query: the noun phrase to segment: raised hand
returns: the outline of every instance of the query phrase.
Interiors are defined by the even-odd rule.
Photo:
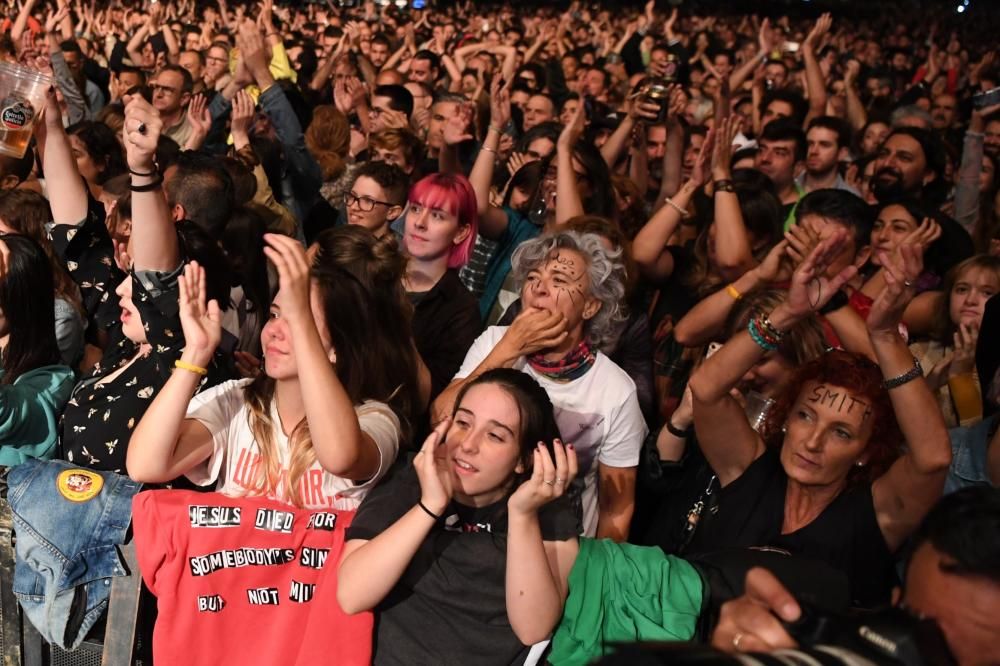
[[[730,116],[717,124],[711,167],[713,180],[731,179],[731,163],[733,151],[733,143],[742,126],[742,118],[735,116]]]
[[[501,76],[498,74],[493,77],[490,87],[490,109],[491,113],[490,120],[491,124],[502,131],[510,120],[511,116],[510,82],[503,82]]]
[[[714,145],[718,140],[715,128],[711,128],[707,133],[691,171],[689,181],[697,187],[699,187],[705,183],[707,174],[707,168],[709,161],[709,155],[714,152]]]
[[[211,359],[221,339],[222,321],[219,305],[215,299],[206,301],[206,281],[204,269],[194,260],[185,265],[183,274],[178,278],[179,296],[179,314],[185,339],[185,355],[192,357],[195,364],[204,367]]]
[[[539,442],[533,452],[531,476],[520,484],[508,500],[508,508],[510,513],[524,516],[534,514],[543,506],[563,495],[578,472],[578,463],[576,453],[571,444],[565,446],[558,439],[553,442],[554,461],[543,442]]]
[[[771,249],[760,264],[753,269],[759,280],[766,284],[774,284],[788,281],[792,275],[793,269],[788,252],[789,244],[788,240],[782,240]]]
[[[231,124],[231,132],[237,149],[249,142],[249,131],[254,115],[254,103],[252,98],[244,89],[237,92],[232,101]]]
[[[517,152],[513,152],[507,162],[507,167],[509,174],[513,175],[519,171],[524,166],[536,160],[526,153]]]
[[[446,434],[451,423],[451,417],[446,417],[437,424],[432,432],[426,439],[420,451],[415,457],[413,462],[421,488],[421,503],[436,515],[443,515],[453,497],[453,483],[444,448]]]
[[[765,18],[761,23],[758,35],[758,42],[762,53],[770,54],[774,48],[774,40],[769,19]]]
[[[975,368],[975,358],[979,332],[979,327],[974,324],[961,323],[953,335],[954,351],[953,358],[948,375],[952,377],[973,372]]]
[[[872,304],[866,323],[871,335],[898,335],[899,325],[906,307],[916,294],[914,283],[923,271],[923,248],[918,245],[903,242],[899,245],[897,251],[891,254],[884,252],[879,253],[885,285]]]
[[[207,99],[203,94],[200,93],[192,97],[187,110],[187,119],[194,131],[194,133],[203,139],[207,136],[211,125],[211,117],[208,110]]]
[[[309,263],[305,249],[299,241],[293,238],[279,234],[268,233],[264,235],[265,244],[264,253],[276,268],[279,279],[279,289],[274,301],[280,309],[282,318],[290,322],[313,322],[313,317],[310,304],[310,292],[311,284]]]
[[[458,106],[454,114],[449,118],[445,122],[442,133],[445,144],[450,146],[455,145],[474,138],[471,132],[471,128],[473,117],[473,110],[471,106],[463,104]]]
[[[801,264],[819,243],[819,237],[810,229],[806,225],[794,224],[785,233],[785,239],[788,243],[788,255],[794,260],[796,264]]]
[[[162,127],[159,111],[155,108],[140,95],[126,95],[124,99],[125,103],[125,120],[123,126],[123,142],[125,146],[127,162],[130,169],[146,173],[154,170],[155,154]]]
[[[583,133],[585,125],[585,100],[581,99],[569,123],[566,124],[557,140],[557,148],[565,150],[572,150]]]
[[[842,286],[856,275],[857,267],[852,264],[846,267],[833,277],[827,275],[830,265],[850,241],[849,232],[845,229],[837,229],[834,233],[817,244],[793,274],[787,297],[784,305],[791,316],[801,319],[819,310],[839,291]]]
[[[803,47],[810,48],[814,48],[819,45],[819,42],[822,38],[829,30],[832,24],[832,15],[828,12],[822,14],[817,20],[812,29],[808,34],[802,44]]]

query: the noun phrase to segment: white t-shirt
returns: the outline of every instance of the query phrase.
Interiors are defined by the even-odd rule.
[[[597,352],[594,366],[583,376],[570,382],[557,382],[535,372],[523,356],[514,364],[514,368],[530,375],[544,388],[553,404],[557,424],[564,442],[573,444],[578,456],[580,477],[584,479],[583,506],[583,535],[591,537],[596,534],[597,524],[598,462],[611,467],[634,467],[638,465],[642,443],[648,431],[638,403],[635,384],[623,370],[601,352]],[[455,379],[461,379],[472,373],[500,341],[508,327],[493,326],[486,329],[471,346]]]
[[[252,486],[261,460],[260,452],[249,425],[250,410],[244,396],[244,389],[252,380],[244,379],[224,383],[197,394],[188,405],[187,418],[199,420],[213,435],[214,450],[208,460],[186,474],[191,482],[201,486],[217,483],[216,489],[221,493],[233,496],[244,496]],[[400,436],[400,425],[397,417],[389,406],[381,402],[369,401],[355,407],[362,431],[374,440],[380,452],[379,470],[372,478],[360,484],[328,473],[316,462],[301,477],[301,496],[306,509],[356,510],[365,495],[389,470],[397,456]],[[289,440],[279,426],[274,433],[283,473],[288,471]],[[271,498],[285,501],[284,475]],[[279,424],[276,401],[272,400],[270,417],[273,424]]]

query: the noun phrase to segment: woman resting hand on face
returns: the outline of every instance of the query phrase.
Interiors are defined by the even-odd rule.
[[[509,368],[485,372],[462,389],[452,416],[440,422],[410,466],[369,493],[350,526],[338,577],[338,599],[347,613],[376,610],[375,663],[520,663],[527,653],[528,646],[547,638],[560,620],[568,591],[567,579],[578,549],[579,515],[566,493],[577,470],[576,452],[559,441],[551,404],[544,390],[526,374]]]

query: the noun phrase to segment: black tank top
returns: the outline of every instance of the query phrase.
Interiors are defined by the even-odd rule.
[[[718,491],[717,511],[704,513],[686,554],[706,553],[729,548],[768,546],[823,560],[845,573],[851,582],[851,600],[856,607],[869,608],[889,603],[892,588],[897,582],[892,556],[877,522],[870,485],[851,486],[843,492],[811,523],[790,534],[782,534],[787,478],[776,449],[767,449],[740,477]]]

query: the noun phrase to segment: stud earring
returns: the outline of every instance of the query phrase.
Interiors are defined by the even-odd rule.
[[[859,468],[864,466],[864,462],[859,460],[859,461],[856,462],[856,466],[859,467]]]
[[[783,425],[781,429],[782,434],[787,434],[787,425]]]

